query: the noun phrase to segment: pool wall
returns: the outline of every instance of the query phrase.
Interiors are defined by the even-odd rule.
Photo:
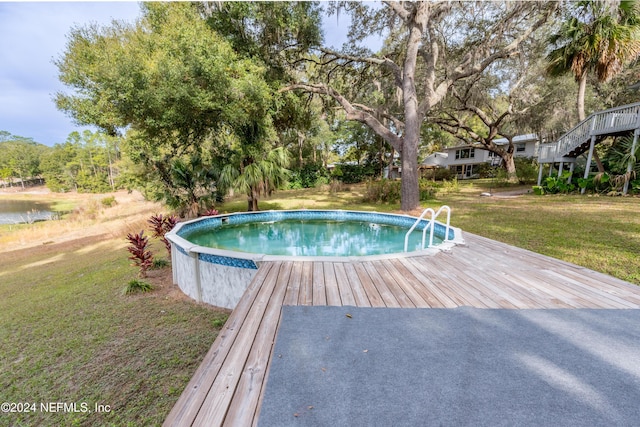
[[[403,226],[409,229],[415,222],[417,218],[405,215],[355,211],[295,210],[297,211],[265,211],[253,213],[244,213],[226,214],[202,218],[180,223],[165,236],[172,244],[172,261],[173,281],[184,293],[197,301],[221,307],[234,309],[256,273],[260,262],[282,260],[346,262],[365,260],[385,259],[432,254],[449,249],[457,244],[464,243],[459,228],[449,227],[449,240],[433,247],[418,251],[390,254],[353,257],[310,257],[280,256],[231,251],[200,246],[190,242],[184,237],[197,230],[213,228],[226,224],[238,224],[257,221],[264,222],[285,219],[317,219],[362,221]],[[435,236],[444,237],[446,226],[436,221],[434,225]],[[422,230],[430,220],[422,220],[417,229]]]
[[[190,248],[190,252],[172,242],[172,258],[173,282],[178,285],[184,293],[197,301],[220,307],[234,308],[257,271],[257,264],[251,260],[241,259],[207,253],[203,252],[208,249],[202,247]]]

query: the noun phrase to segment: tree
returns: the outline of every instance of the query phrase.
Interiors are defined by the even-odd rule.
[[[585,120],[585,93],[589,72],[593,71],[599,82],[605,82],[622,71],[626,64],[636,59],[640,53],[640,5],[635,1],[621,1],[617,4],[603,1],[585,0],[567,4],[566,17],[556,32],[549,36],[548,41],[552,49],[547,56],[548,62],[547,72],[553,76],[572,73],[579,86],[577,97],[577,108],[579,121]]]
[[[237,55],[228,41],[211,29],[193,5],[188,3],[145,3],[142,7],[143,17],[133,25],[114,22],[110,27],[101,28],[94,26],[73,29],[65,53],[57,62],[62,82],[76,90],[74,94],[57,93],[56,100],[57,106],[83,124],[93,124],[112,134],[127,132],[127,140],[122,149],[136,163],[144,166],[140,180],[146,183],[146,193],[157,199],[163,199],[184,212],[193,211],[194,203],[204,205],[200,197],[224,194],[224,189],[216,179],[233,151],[226,143],[229,137],[238,134],[240,143],[249,143],[242,133],[257,124],[263,127],[265,134],[271,134],[272,92],[264,79],[265,69],[259,62]],[[263,143],[273,140],[260,138],[261,152],[256,157],[263,157],[268,149]]]
[[[258,202],[260,195],[270,195],[274,190],[283,186],[287,182],[288,172],[289,156],[287,151],[282,146],[271,151],[264,157],[257,157],[246,153],[238,155],[234,162],[225,166],[222,171],[221,176],[221,181],[226,185],[244,193],[247,195],[248,211],[259,211]]]
[[[25,188],[25,181],[30,178],[37,177],[40,173],[40,157],[47,149],[47,147],[34,141],[30,138],[13,135],[3,130],[0,134],[0,176],[4,179],[8,179],[17,178],[20,182],[23,189]]]
[[[215,32],[224,36],[231,44],[235,52],[240,56],[261,64],[265,69],[264,78],[267,84],[275,91],[290,79],[290,75],[297,71],[288,64],[307,52],[310,46],[319,44],[320,38],[321,10],[317,2],[286,2],[229,2],[201,3],[200,7],[207,18],[207,23]],[[279,147],[289,147],[297,156],[296,166],[299,170],[305,165],[305,154],[310,154],[315,164],[317,158],[315,145],[316,137],[323,125],[322,115],[312,98],[304,94],[287,93],[274,96],[273,101],[274,105],[270,112],[271,122],[277,136],[271,143]],[[251,163],[250,158],[235,164]],[[265,150],[273,148],[267,144]]]
[[[119,144],[119,137],[111,137],[103,133],[86,130],[82,132],[71,132],[64,144],[56,144],[41,157],[41,168],[47,187],[53,191],[69,191],[73,189],[79,192],[87,192],[98,193],[116,190],[116,164],[120,159]]]
[[[402,155],[402,210],[409,211],[419,206],[417,155],[422,124],[429,112],[443,100],[449,90],[456,82],[480,73],[497,60],[513,55],[522,41],[526,39],[547,20],[556,5],[551,2],[496,3],[492,2],[389,2],[382,9],[372,9],[361,3],[341,3],[339,7],[352,13],[351,44],[348,49],[337,52],[324,48],[319,49],[321,55],[318,64],[323,71],[323,75],[311,76],[314,82],[297,81],[283,90],[302,90],[330,97],[344,109],[348,119],[365,123]],[[393,86],[399,95],[400,107],[398,112],[379,110],[380,104],[361,104],[349,87],[337,86],[332,78],[340,69],[350,71],[352,79],[364,74],[372,92],[375,81],[392,82],[385,87]],[[354,44],[373,32],[386,35],[385,47],[377,56]],[[351,87],[362,87],[362,83]]]
[[[497,61],[482,73],[466,80],[457,82],[450,90],[450,95],[436,112],[439,114],[429,119],[438,123],[446,130],[472,147],[490,151],[501,158],[501,165],[506,171],[509,182],[519,182],[514,158],[515,150],[513,142],[515,136],[526,131],[540,131],[531,115],[531,111],[540,105],[549,106],[549,101],[540,77],[544,75],[541,61],[544,44],[538,37],[531,37],[523,46],[518,55]],[[508,141],[506,145],[493,142],[497,137],[503,137]]]

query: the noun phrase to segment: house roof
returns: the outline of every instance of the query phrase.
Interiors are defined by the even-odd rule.
[[[534,133],[530,133],[532,134],[528,134],[518,135],[513,138],[513,142],[516,143],[536,142],[538,141],[538,135]],[[501,145],[509,143],[508,142],[507,138],[502,138],[498,139],[495,139],[493,142],[498,145]]]
[[[422,163],[423,166],[430,167],[445,167],[448,157],[448,153],[440,152],[436,152],[427,156]]]

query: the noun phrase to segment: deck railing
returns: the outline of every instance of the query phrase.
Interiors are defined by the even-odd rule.
[[[553,162],[555,159],[568,156],[574,150],[589,141],[592,136],[614,134],[640,128],[640,102],[597,112],[592,114],[561,137],[556,143],[544,144],[540,146],[538,158],[539,163],[546,163]]]

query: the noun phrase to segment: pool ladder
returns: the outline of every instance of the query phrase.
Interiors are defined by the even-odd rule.
[[[431,217],[428,225],[423,228],[421,249],[425,249],[426,233],[428,228],[430,231],[429,244],[427,247],[433,246],[434,223],[439,214],[444,210],[447,212],[447,217],[444,241],[449,241],[449,236],[451,209],[447,205],[443,205],[436,212],[431,208],[426,208],[405,235],[404,248],[404,252],[408,252],[408,240],[411,233],[425,216],[426,214],[431,213]]]

